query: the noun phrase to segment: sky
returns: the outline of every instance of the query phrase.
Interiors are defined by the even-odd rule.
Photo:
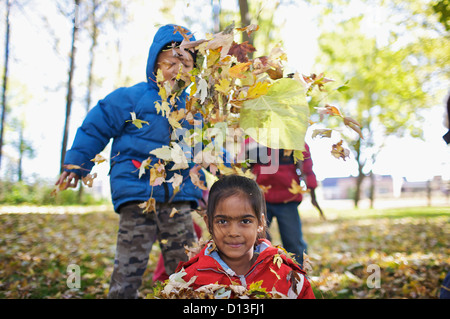
[[[24,88],[18,89],[13,98],[18,100],[21,106],[15,109],[11,116],[26,119],[26,137],[32,144],[35,150],[35,157],[24,161],[24,175],[29,177],[33,175],[49,180],[56,180],[59,169],[62,136],[65,112],[65,83],[67,76],[68,62],[67,55],[70,47],[71,21],[58,13],[50,0],[41,0],[38,4],[31,2],[34,8],[16,7],[12,19],[12,38],[10,75],[11,83],[18,82],[23,83]],[[378,174],[393,175],[405,177],[409,180],[426,180],[435,175],[442,175],[450,180],[450,146],[446,145],[442,138],[446,131],[444,124],[444,95],[440,104],[425,112],[424,141],[410,138],[389,138],[386,146],[380,153],[373,171]],[[127,27],[120,30],[122,66],[121,77],[131,79],[132,84],[145,81],[145,68],[148,50],[158,25],[177,21],[167,21],[159,14],[158,1],[142,1],[138,4],[129,5],[129,10],[133,13],[132,22]],[[318,34],[314,21],[317,11],[301,2],[296,2],[278,11],[275,18],[282,26],[282,40],[288,56],[288,67],[305,74],[320,72],[313,68],[315,56],[318,52],[317,39]],[[336,159],[330,155],[331,145],[341,138],[334,134],[332,139],[306,139],[310,146],[314,163],[314,169],[319,180],[330,177],[357,175],[357,164],[352,156],[345,161]],[[93,104],[111,92],[117,79],[117,53],[111,41],[99,47],[101,58],[96,67],[96,72],[102,79],[102,84],[94,90]],[[199,17],[193,25],[188,26],[199,39],[205,36],[204,26],[212,26],[210,10],[207,6],[199,7],[192,1],[188,6],[180,2],[174,9],[174,16],[194,16]],[[82,100],[85,93],[83,87],[86,82],[85,68],[81,67],[76,70],[75,94],[77,98],[73,106],[69,140],[70,147],[77,128],[81,123],[86,113]],[[78,51],[80,60],[87,61],[88,42],[85,35],[80,40]],[[54,37],[49,35],[48,28],[39,16],[46,13],[48,24],[58,39],[56,46]],[[108,164],[97,168],[100,178],[107,178]],[[5,153],[14,155],[14,151],[9,147],[5,147]],[[2,165],[1,177],[9,168]],[[0,34],[4,34],[3,24],[0,28]],[[221,2],[228,5],[231,1]],[[0,61],[3,65],[3,57]]]

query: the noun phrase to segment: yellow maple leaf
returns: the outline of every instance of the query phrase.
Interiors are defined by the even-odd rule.
[[[224,79],[220,79],[219,84],[216,84],[215,87],[216,91],[218,91],[226,95],[231,91],[231,82],[229,79],[225,78]]]
[[[260,96],[267,94],[268,91],[271,85],[269,82],[256,82],[253,86],[249,88],[247,96],[247,99],[252,99],[257,98]]]
[[[252,63],[253,62],[247,62],[245,63],[239,63],[235,65],[229,69],[229,75],[234,78],[246,78],[246,75],[242,74],[247,71]]]
[[[308,191],[305,189],[298,183],[293,179],[292,178],[291,187],[287,190],[289,190],[289,192],[295,195],[298,194],[302,194]]]

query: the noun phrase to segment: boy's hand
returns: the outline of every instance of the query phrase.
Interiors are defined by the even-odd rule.
[[[60,190],[65,190],[70,187],[72,188],[76,188],[78,184],[78,182],[80,178],[78,175],[72,172],[73,173],[70,173],[66,171],[64,171],[60,176],[58,180],[56,181],[55,185],[63,185],[63,184],[67,177],[67,181],[65,184]]]

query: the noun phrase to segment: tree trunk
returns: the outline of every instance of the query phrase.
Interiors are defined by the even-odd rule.
[[[2,90],[2,98],[1,96],[2,106],[1,124],[0,133],[0,167],[1,169],[2,152],[4,140],[3,140],[6,115],[6,103],[7,89],[8,75],[9,55],[10,33],[10,21],[9,17],[10,17],[11,4],[10,0],[6,0],[6,12],[5,35],[5,42],[4,65],[3,79]]]
[[[212,0],[211,2],[212,6],[213,24],[213,33],[217,33],[220,32],[221,28],[220,18],[221,6],[221,0]]]
[[[359,202],[361,198],[361,187],[365,176],[362,171],[365,164],[361,162],[361,140],[359,139],[355,145],[355,149],[357,154],[357,158],[356,158],[358,165],[358,175],[356,181],[356,188],[354,196],[354,204],[355,208],[358,208]]]
[[[21,182],[23,178],[22,173],[22,167],[23,159],[26,147],[25,141],[24,138],[24,126],[23,122],[20,122],[19,129],[19,142],[18,144],[19,148],[19,152],[18,171],[18,182]]]
[[[69,130],[70,122],[71,110],[73,98],[73,89],[72,85],[74,74],[75,66],[76,44],[78,33],[78,28],[76,18],[77,13],[75,13],[73,21],[72,41],[70,57],[68,79],[67,85],[66,108],[65,123],[64,128],[62,145],[61,154],[60,169],[60,173],[62,173],[64,169],[64,161],[67,147]],[[77,11],[81,0],[74,0],[75,5],[75,9]]]
[[[248,1],[246,0],[239,0],[240,15],[241,21],[241,27],[245,27],[249,25],[250,23],[250,19]],[[249,41],[249,44],[251,40],[250,40],[248,35],[247,32],[242,32],[242,42]]]
[[[372,209],[374,208],[375,192],[376,187],[375,182],[375,176],[373,172],[374,171],[370,171],[369,175],[370,181],[370,191],[369,195],[370,201],[370,208]]]

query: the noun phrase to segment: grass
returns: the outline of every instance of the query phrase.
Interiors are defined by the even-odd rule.
[[[438,298],[439,287],[450,268],[449,231],[450,207],[417,207],[378,210],[326,210],[327,221],[321,221],[317,212],[311,210],[301,211],[304,236],[308,244],[312,270],[308,274],[318,298]],[[118,225],[118,215],[112,212],[81,214],[4,214],[0,216],[0,298],[106,298],[113,266]],[[143,296],[152,291],[153,286],[152,277],[159,253],[159,245],[154,245],[141,290]],[[71,289],[67,287],[67,267],[71,264],[79,265],[81,270],[81,289]],[[380,270],[381,288],[368,288],[371,278],[370,265],[377,265]],[[275,222],[272,226],[273,242],[280,244]],[[194,215],[198,223],[202,221]]]

